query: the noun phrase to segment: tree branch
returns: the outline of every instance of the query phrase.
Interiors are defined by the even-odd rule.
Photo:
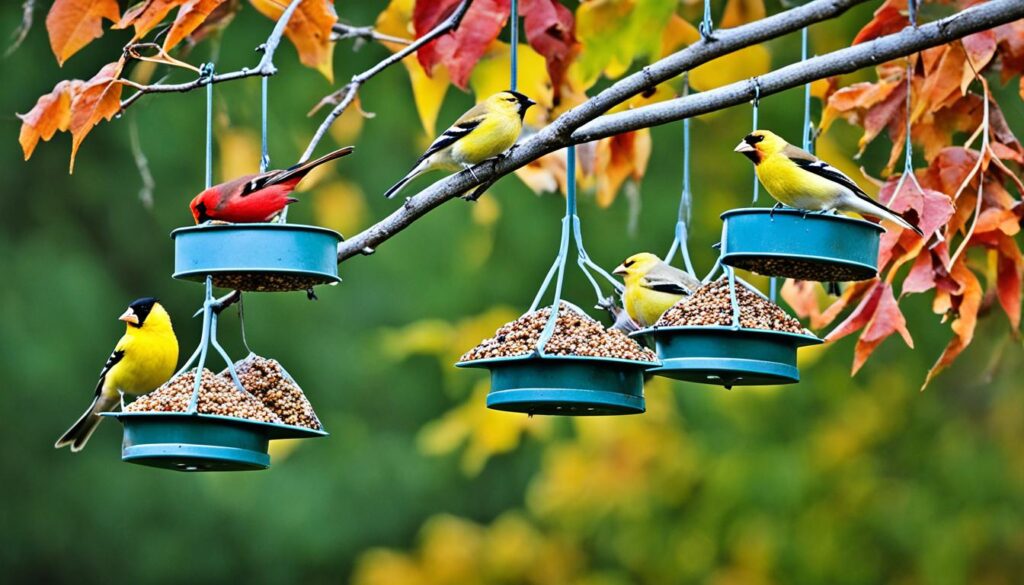
[[[339,40],[354,39],[358,41],[370,41],[368,40],[406,45],[411,44],[412,40],[380,33],[371,26],[364,26],[360,27],[338,22],[332,26],[332,39],[336,41]]]
[[[311,113],[315,113],[321,106],[328,104],[334,104],[334,108],[330,111],[315,133],[303,155],[297,162],[301,163],[310,159],[316,147],[333,123],[355,99],[361,85],[385,69],[417,51],[420,47],[441,36],[457,29],[473,0],[463,0],[447,18],[433,29],[398,51],[378,63],[369,69],[353,77],[350,82],[335,92],[321,100]]]
[[[378,223],[339,244],[338,262],[359,254],[370,254],[381,244],[436,207],[482,184],[490,183],[543,156],[566,146],[732,107],[754,99],[754,84],[748,81],[624,112],[598,117],[616,104],[698,65],[743,47],[762,42],[819,21],[839,15],[859,0],[818,0],[742,27],[716,31],[714,40],[703,40],[619,81],[586,102],[569,111],[533,136],[519,144],[502,159],[474,166],[474,174],[464,171],[441,180],[408,199],[403,206]],[[911,28],[862,44],[788,66],[758,78],[762,97],[817,80],[895,59],[1024,17],[1024,4],[1018,0],[991,0],[916,29]]]
[[[292,0],[276,23],[265,43],[257,47],[257,51],[262,51],[263,55],[260,61],[254,69],[244,68],[240,70],[206,77],[202,76],[190,82],[177,84],[162,84],[144,85],[132,84],[138,91],[121,102],[121,113],[145,94],[154,93],[188,92],[210,84],[216,84],[256,76],[268,77],[276,74],[277,70],[273,63],[273,58],[289,21],[303,0]]]

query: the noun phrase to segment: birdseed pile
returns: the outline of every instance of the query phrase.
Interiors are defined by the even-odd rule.
[[[260,273],[243,273],[228,273],[216,274],[212,276],[213,285],[220,288],[228,288],[250,292],[283,292],[309,289],[314,286],[332,282],[316,276]]]
[[[684,298],[661,316],[654,327],[681,326],[732,326],[733,313],[728,280],[723,277],[697,289],[691,296]],[[744,328],[763,329],[800,334],[806,333],[799,321],[785,312],[782,308],[759,295],[737,281],[735,288],[737,301],[740,309],[739,325]]]
[[[626,336],[622,331],[605,329],[601,323],[563,302],[560,306],[553,335],[543,349],[550,355],[613,358],[637,361],[653,362],[657,360],[656,354]],[[462,356],[460,361],[468,361],[526,355],[534,352],[550,313],[550,306],[527,314],[499,328],[493,337],[486,339]]]
[[[862,280],[875,276],[871,272],[861,268],[828,263],[818,262],[795,258],[776,258],[754,257],[730,259],[729,264],[735,268],[770,277],[779,277],[818,282],[845,282]]]
[[[245,392],[240,392],[230,379],[218,375],[204,368],[197,406],[198,413],[233,417],[271,423],[280,423],[281,419],[254,396]],[[186,412],[194,390],[195,376],[195,368],[169,381],[154,391],[140,397],[124,408],[128,412]]]
[[[288,376],[280,364],[275,360],[255,355],[250,356],[234,364],[236,373],[243,387],[251,394],[261,401],[264,406],[278,416],[284,424],[317,430],[321,430],[322,426],[310,403],[296,382]],[[220,375],[230,380],[230,373],[226,370]]]

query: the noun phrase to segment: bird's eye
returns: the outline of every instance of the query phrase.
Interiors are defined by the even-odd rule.
[[[758,143],[764,140],[764,135],[750,134],[744,139],[748,144],[753,145]]]
[[[519,101],[515,98],[505,98],[505,100],[511,103],[512,103]]]

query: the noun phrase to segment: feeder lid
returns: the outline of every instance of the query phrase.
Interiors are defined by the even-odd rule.
[[[621,358],[568,355],[539,355],[536,351],[532,353],[513,356],[461,361],[456,363],[455,367],[468,368],[490,368],[496,365],[519,362],[563,361],[568,362],[588,362],[606,364],[619,364],[625,367],[636,367],[644,369],[660,366],[658,361],[629,360]]]
[[[780,331],[769,329],[749,328],[743,327],[737,328],[719,325],[691,326],[665,326],[644,328],[630,334],[631,337],[638,337],[657,336],[661,334],[686,333],[717,332],[732,333],[755,337],[770,337],[776,339],[790,339],[796,347],[816,345],[824,343],[822,339],[806,330],[801,334],[784,331]]]

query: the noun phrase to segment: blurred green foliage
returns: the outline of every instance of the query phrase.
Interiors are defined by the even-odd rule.
[[[1001,318],[983,320],[977,340],[956,365],[920,394],[920,381],[950,335],[922,297],[904,303],[916,350],[892,338],[855,379],[849,379],[852,339],[810,354],[796,387],[733,390],[659,381],[649,386],[649,414],[632,418],[576,421],[535,419],[484,411],[481,374],[452,371],[453,357],[528,304],[554,254],[562,207],[559,196],[536,197],[511,176],[492,189],[493,203],[445,205],[367,258],[356,258],[340,267],[345,282],[309,303],[301,293],[247,296],[247,336],[255,352],[280,359],[304,387],[332,436],[280,450],[271,470],[257,474],[184,475],[119,463],[118,425],[106,422],[81,455],[52,449],[52,442],[88,403],[96,375],[121,331],[116,317],[133,297],[156,294],[172,312],[185,354],[199,338],[199,321],[188,318],[201,301],[201,287],[172,279],[171,228],[190,222],[185,202],[203,186],[203,93],[147,96],[121,119],[101,126],[84,143],[73,177],[66,174],[69,137],[63,134],[22,163],[14,112],[24,112],[60,78],[91,76],[124,42],[110,33],[59,69],[51,56],[39,12],[25,45],[4,61],[2,168],[8,192],[0,201],[2,259],[3,413],[0,563],[9,582],[255,582],[651,584],[680,583],[1016,583],[1024,573],[1024,393],[1016,376],[1023,364],[1020,340],[1011,339]],[[363,122],[356,155],[339,163],[337,172],[366,195],[359,228],[395,208],[378,195],[406,170],[423,140],[405,72],[394,67],[364,86],[362,107],[379,115]],[[585,196],[580,210],[592,257],[608,267],[640,249],[663,253],[671,239],[680,175],[680,127],[654,128],[654,154],[641,190],[640,231],[627,234],[628,198],[603,211]],[[721,212],[749,201],[750,165],[729,151],[750,126],[749,108],[736,108],[695,122],[693,255],[701,268],[712,265]],[[330,88],[317,72],[298,66],[292,47],[283,46],[270,87],[271,156],[277,164],[296,159],[319,120],[304,114]],[[247,8],[229,29],[217,60],[222,71],[251,63],[271,24]],[[258,129],[258,80],[216,88],[217,108],[232,129]],[[797,136],[802,89],[763,100],[761,124]],[[842,47],[871,13],[870,4],[811,31],[816,52]],[[128,137],[135,122],[156,181],[154,205],[143,206]],[[339,44],[334,64],[338,80],[371,65],[385,53],[382,47]],[[371,23],[383,4],[346,2],[337,8],[352,23]],[[775,67],[798,57],[797,37],[769,43]],[[840,124],[828,134],[838,150],[853,151],[858,131]],[[318,191],[292,208],[291,221],[314,222]],[[0,6],[0,31],[13,30],[20,18],[19,2]],[[222,318],[222,339],[241,357],[236,318]],[[440,117],[451,121],[472,99],[452,91]],[[1015,96],[1002,106],[1018,133],[1024,129],[1024,108]],[[574,274],[567,295],[589,307],[589,286]],[[882,166],[886,148],[881,144],[860,161],[870,172]]]

